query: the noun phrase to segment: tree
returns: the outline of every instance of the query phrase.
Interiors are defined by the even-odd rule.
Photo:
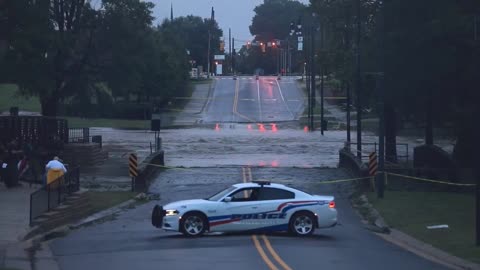
[[[189,16],[176,18],[172,21],[166,19],[160,27],[160,31],[172,38],[177,38],[189,52],[190,60],[194,60],[197,66],[203,66],[206,70],[207,64],[208,40],[209,36],[208,34],[210,28],[211,36],[211,48],[210,55],[214,55],[215,53],[219,53],[220,39],[223,35],[223,31],[219,27],[217,23],[212,23],[212,19],[202,19],[201,17],[189,15]]]
[[[40,0],[36,1],[15,1],[12,5],[12,14],[17,15],[11,20],[16,26],[10,41],[10,49],[7,53],[7,61],[11,67],[10,79],[19,85],[21,92],[27,95],[34,95],[39,97],[42,108],[42,114],[46,116],[56,116],[59,102],[70,95],[82,85],[88,84],[85,68],[91,58],[91,49],[96,19],[96,11],[92,9],[89,3],[84,0]]]
[[[280,48],[287,49],[286,42],[290,33],[290,22],[297,22],[304,14],[307,7],[298,1],[282,0],[266,0],[254,9],[255,15],[252,20],[250,28],[251,34],[255,36],[255,41],[267,44],[279,40],[286,45],[281,45],[266,47],[264,53],[260,46],[252,46],[248,51],[249,58],[244,58],[243,64],[239,68],[250,74],[256,68],[260,68],[271,74],[277,72],[277,60]]]

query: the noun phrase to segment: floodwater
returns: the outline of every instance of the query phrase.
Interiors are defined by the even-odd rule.
[[[166,166],[177,167],[221,167],[242,166],[315,168],[324,167],[337,167],[339,159],[339,150],[345,145],[346,131],[326,131],[323,137],[319,131],[309,132],[300,128],[296,129],[289,126],[282,127],[282,123],[261,125],[255,124],[219,124],[212,127],[199,128],[171,129],[161,131],[162,148],[165,152],[165,158]],[[153,132],[148,131],[118,130],[106,128],[93,128],[90,133],[102,135],[104,144],[120,146],[126,149],[124,154],[118,152],[118,155],[127,155],[131,151],[135,151],[141,160],[150,154],[150,149],[154,147],[155,136]],[[400,160],[411,161],[413,156],[413,148],[424,143],[420,140],[399,137],[397,150]],[[364,134],[363,141],[368,144],[364,146],[363,155],[365,156],[374,151],[376,138],[373,134]],[[453,147],[450,141],[436,141],[450,153]],[[356,134],[352,132],[352,138],[356,138]]]

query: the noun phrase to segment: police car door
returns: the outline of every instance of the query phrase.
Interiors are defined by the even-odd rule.
[[[259,187],[254,187],[250,188],[238,189],[228,196],[232,200],[222,202],[217,213],[220,219],[210,221],[210,231],[243,231],[257,228],[259,220],[256,218],[258,213],[264,212],[262,206],[258,204],[257,197]]]
[[[286,203],[291,202],[295,197],[295,193],[282,189],[265,186],[259,190],[258,199],[258,203],[263,206],[263,210],[268,213],[264,221],[265,225],[264,229],[279,230],[288,230],[288,219],[289,217],[288,212],[284,211],[289,209],[285,207]]]

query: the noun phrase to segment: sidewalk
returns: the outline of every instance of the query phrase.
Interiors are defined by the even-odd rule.
[[[191,98],[185,106],[183,110],[177,113],[173,122],[174,125],[194,125],[199,123],[202,118],[201,114],[205,111],[208,104],[209,99],[213,90],[215,86],[215,78],[211,82],[207,82],[194,85],[193,93]]]
[[[4,266],[12,267],[18,269],[29,269],[30,263],[27,253],[21,247],[24,245],[20,242],[29,229],[29,212],[30,194],[37,189],[35,186],[30,188],[28,184],[22,183],[22,186],[10,189],[6,188],[3,183],[0,183],[0,260],[0,268]]]

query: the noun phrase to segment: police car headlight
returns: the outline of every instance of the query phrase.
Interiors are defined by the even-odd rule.
[[[180,213],[176,210],[166,210],[165,213],[166,216],[174,216],[179,214]]]

